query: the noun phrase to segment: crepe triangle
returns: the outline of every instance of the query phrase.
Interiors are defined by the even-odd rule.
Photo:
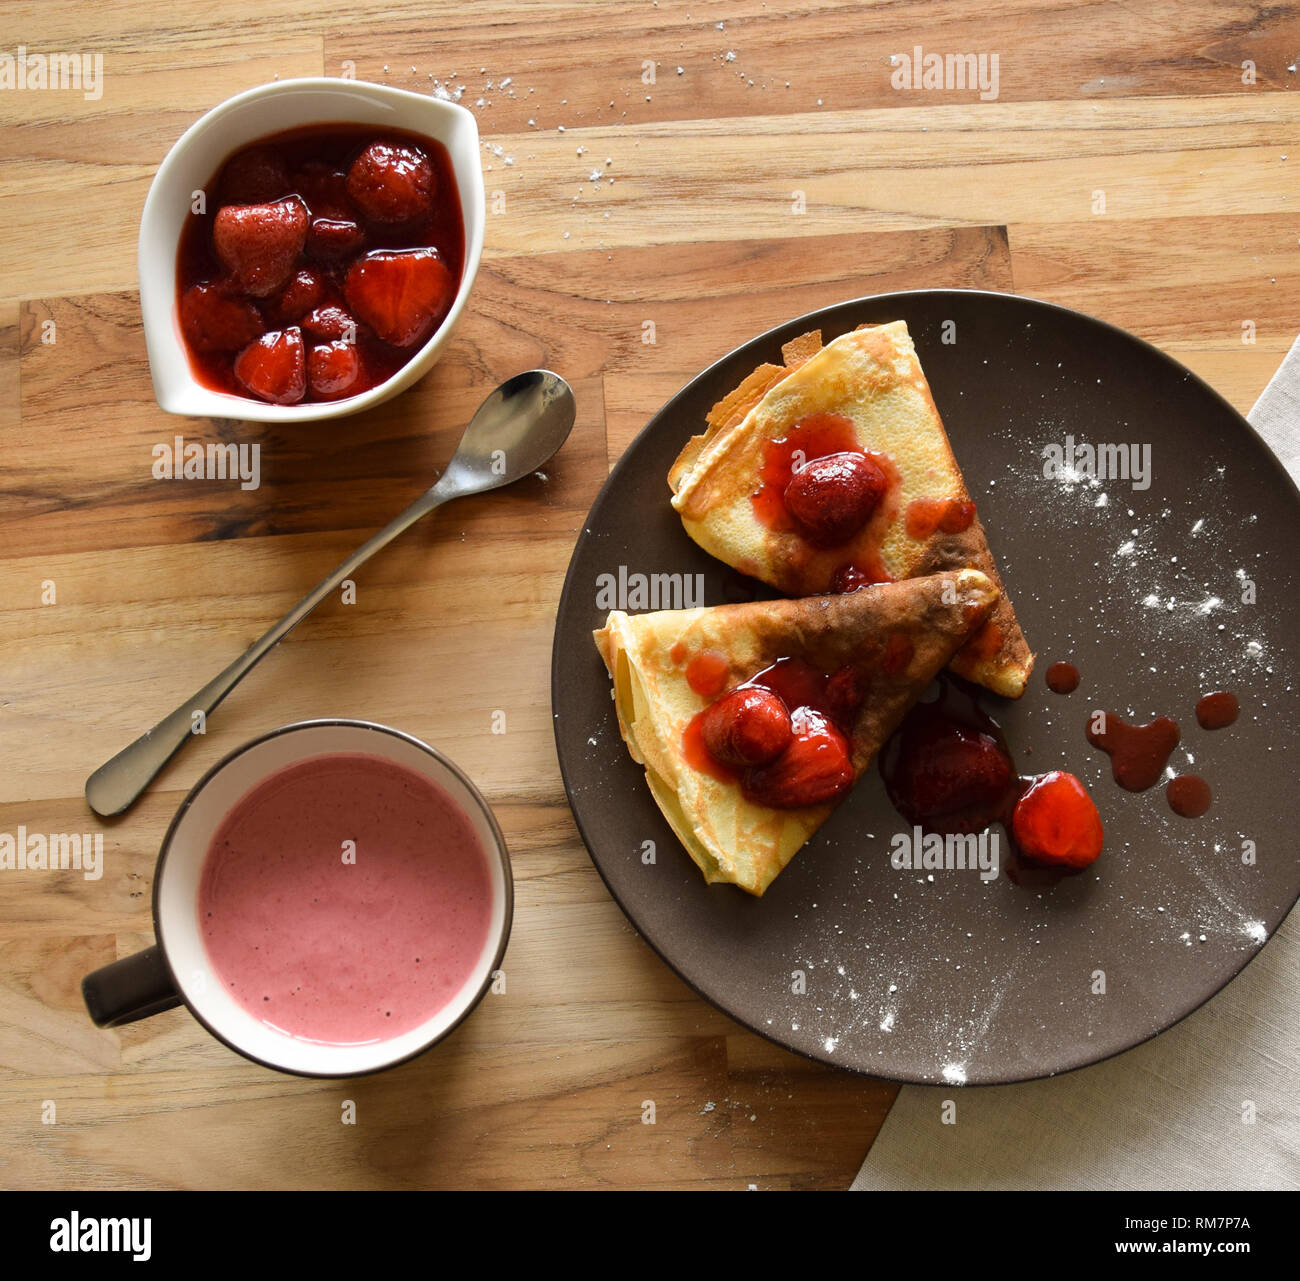
[[[754,602],[632,615],[615,610],[594,636],[611,677],[620,731],[634,760],[643,765],[654,800],[708,882],[729,882],[759,897],[833,811],[834,802],[779,809],[751,800],[738,778],[721,778],[690,763],[686,734],[692,722],[722,690],[744,683],[782,659],[799,659],[829,676],[848,668],[860,681],[862,700],[846,731],[855,783],[909,708],[996,604],[999,589],[980,571],[965,569],[866,588],[851,594]],[[703,654],[718,672],[713,695],[702,694],[692,685],[693,663]]]

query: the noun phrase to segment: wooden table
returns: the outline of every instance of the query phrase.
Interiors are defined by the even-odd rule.
[[[938,285],[1014,290],[1087,310],[1161,345],[1247,409],[1295,335],[1300,261],[1299,8],[1206,0],[887,4],[793,3],[354,3],[335,13],[281,0],[196,7],[155,0],[111,7],[50,0],[5,6],[6,50],[103,52],[104,96],[0,89],[0,831],[105,832],[105,875],[0,870],[0,1186],[121,1187],[845,1187],[892,1103],[895,1087],[806,1063],[745,1032],[694,996],[640,941],[604,890],[575,832],[556,767],[548,694],[551,623],[570,549],[609,465],[668,394],[739,341],[802,311],[863,293]],[[277,724],[320,715],[374,718],[433,741],[466,768],[495,805],[513,851],[518,900],[506,985],[440,1049],[387,1074],[339,1085],[281,1077],[244,1062],[178,1010],[111,1033],[91,1026],[78,995],[83,973],[148,942],[151,868],[165,823],[197,775],[235,745]],[[269,79],[346,73],[459,98],[478,115],[488,193],[498,193],[475,295],[446,357],[421,385],[384,407],[324,428],[168,418],[152,400],[135,290],[137,218],[155,167],[183,128],[224,97]],[[230,660],[339,558],[431,482],[479,398],[503,376],[537,364],[561,371],[577,390],[578,426],[546,478],[455,506],[390,549],[362,574],[356,604],[327,603],[242,686],[130,815],[101,825],[80,798],[85,775]],[[152,480],[151,447],[180,433],[188,439],[261,441],[263,485]],[[922,50],[999,54],[998,98],[969,89],[894,89],[890,57]],[[357,1125],[340,1124],[345,1099],[357,1103]]]

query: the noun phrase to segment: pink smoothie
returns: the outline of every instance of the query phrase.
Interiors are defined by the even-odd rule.
[[[224,818],[208,849],[199,888],[198,913],[204,943],[216,975],[242,1007],[267,1024],[300,1039],[332,1044],[366,1044],[404,1033],[433,1016],[453,998],[478,961],[488,937],[492,900],[488,857],[468,818],[443,788],[407,768],[376,756],[335,752],[288,765],[246,793]],[[354,861],[345,861],[345,842],[352,842]]]

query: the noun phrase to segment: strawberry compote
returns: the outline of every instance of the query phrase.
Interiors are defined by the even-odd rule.
[[[437,330],[457,294],[464,266],[465,234],[455,179],[447,150],[435,140],[393,129],[330,123],[271,135],[229,156],[189,213],[180,238],[177,266],[177,315],[195,378],[215,390],[282,405],[340,400],[374,388],[402,368]]]
[[[1005,867],[1012,880],[1041,885],[1089,866],[1102,852],[1105,832],[1098,812],[1081,780],[1066,771],[1053,771],[1037,777],[1019,776],[1000,727],[981,709],[974,687],[946,675],[940,677],[940,695],[935,701],[915,704],[882,749],[878,764],[890,801],[906,820],[929,834],[974,834],[999,822],[1011,838],[1012,851]]]
[[[739,783],[748,800],[774,808],[789,809],[838,801],[852,786],[854,775],[849,737],[864,694],[860,672],[847,666],[830,675],[799,658],[783,658],[718,697],[693,718],[683,734],[683,753],[690,766],[719,780]]]

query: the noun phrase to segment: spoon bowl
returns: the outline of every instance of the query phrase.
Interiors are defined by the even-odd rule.
[[[507,379],[484,400],[472,419],[436,488],[443,490],[444,498],[482,492],[508,485],[536,471],[558,451],[573,426],[576,410],[572,390],[562,378],[546,370],[532,370]]]

